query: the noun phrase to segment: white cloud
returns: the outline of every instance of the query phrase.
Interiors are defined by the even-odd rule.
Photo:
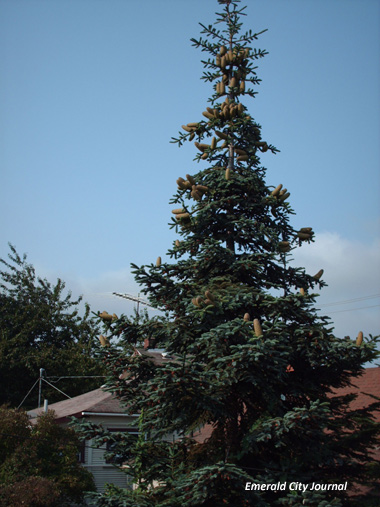
[[[337,233],[323,232],[316,235],[316,243],[305,245],[293,253],[294,260],[293,265],[304,266],[309,274],[315,274],[320,268],[324,269],[323,279],[329,286],[322,289],[316,306],[321,308],[323,315],[330,315],[335,327],[335,335],[355,337],[360,329],[366,334],[380,334],[380,305],[380,297],[369,298],[369,296],[380,295],[380,240],[376,239],[372,243],[366,244],[344,238]],[[350,303],[332,305],[329,303],[338,303],[354,299],[359,299]]]
[[[135,282],[133,274],[127,268],[117,271],[110,271],[102,273],[96,278],[87,279],[81,278],[76,283],[73,279],[73,285],[76,285],[76,292],[83,295],[83,300],[90,304],[92,311],[101,311],[105,310],[111,313],[131,315],[136,304],[132,301],[113,295],[114,292],[131,295],[137,297],[141,291],[141,287]],[[146,299],[142,293],[140,297]]]
[[[321,314],[330,316],[334,326],[336,335],[342,337],[348,335],[354,338],[361,329],[366,336],[370,333],[374,335],[380,334],[380,305],[380,297],[368,299],[361,299],[366,297],[380,294],[380,242],[379,238],[368,244],[349,240],[333,232],[316,233],[316,242],[309,245],[305,244],[293,252],[293,265],[305,267],[307,272],[313,275],[322,268],[324,269],[323,280],[329,285],[321,290],[316,306],[321,309]],[[95,278],[79,278],[73,275],[42,273],[42,276],[53,282],[59,275],[66,283],[67,289],[71,290],[74,297],[83,294],[83,299],[91,305],[91,309],[96,312],[105,310],[111,313],[131,315],[136,304],[111,294],[115,292],[126,293],[137,296],[141,291],[129,269],[125,269],[101,273]],[[330,305],[353,299],[359,299],[351,303]],[[36,271],[41,275],[41,270]]]
[[[46,269],[42,266],[37,266],[36,271],[37,275],[48,280],[54,284],[58,278],[62,279],[65,283],[66,290],[72,292],[72,298],[75,299],[81,295],[83,296],[83,302],[89,303],[92,311],[96,312],[105,310],[111,313],[130,315],[134,312],[135,303],[126,299],[113,295],[113,292],[129,294],[133,296],[138,296],[141,291],[141,287],[135,282],[134,277],[130,270],[126,268],[116,271],[109,271],[101,273],[96,277],[87,278],[78,276],[74,273],[64,273]],[[141,294],[141,298],[145,299],[145,295]]]

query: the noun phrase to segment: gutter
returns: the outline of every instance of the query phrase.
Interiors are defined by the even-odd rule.
[[[123,417],[140,417],[140,414],[135,414],[117,413],[113,413],[93,412],[87,412],[85,411],[80,414],[83,416],[101,416],[110,417],[114,416]]]

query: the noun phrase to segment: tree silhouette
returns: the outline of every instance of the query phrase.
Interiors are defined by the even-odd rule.
[[[351,378],[360,374],[366,362],[376,357],[375,338],[341,339],[334,336],[329,318],[317,315],[315,288],[324,286],[323,269],[314,275],[288,264],[293,250],[316,238],[309,224],[297,231],[291,224],[290,193],[281,185],[269,186],[266,181],[266,170],[260,163],[261,153],[278,151],[269,141],[263,140],[260,125],[250,114],[242,100],[255,97],[257,83],[256,64],[267,52],[253,47],[260,33],[242,32],[241,16],[245,13],[237,1],[219,1],[224,10],[217,14],[215,26],[203,26],[200,39],[192,39],[193,45],[205,53],[203,79],[213,87],[209,105],[198,118],[184,125],[174,143],[194,142],[197,152],[195,159],[201,169],[177,178],[178,189],[171,202],[175,207],[170,225],[180,235],[168,252],[171,262],[158,261],[147,266],[132,265],[137,280],[153,306],[163,311],[165,315],[143,321],[124,318],[108,324],[109,335],[119,336],[119,347],[104,347],[104,359],[110,371],[108,387],[124,401],[130,413],[140,412],[139,429],[144,438],[136,442],[123,433],[111,435],[87,426],[87,435],[112,440],[120,463],[126,463],[139,488],[132,492],[113,489],[105,497],[98,496],[98,505],[136,505],[185,506],[256,505],[342,505],[347,491],[278,490],[266,486],[293,482],[334,484],[364,482],[368,477],[368,448],[376,442],[378,430],[370,410],[352,411],[348,405],[352,398],[333,396],[332,390],[349,384]],[[161,362],[154,361],[148,353],[134,354],[134,347],[147,338],[153,347],[166,349],[167,355]],[[202,427],[209,437],[202,442],[193,437]],[[247,482],[259,485],[259,489],[246,490]]]

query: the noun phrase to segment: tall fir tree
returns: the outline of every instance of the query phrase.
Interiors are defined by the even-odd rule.
[[[269,187],[265,179],[266,169],[260,165],[260,152],[276,153],[277,149],[262,138],[261,128],[241,100],[255,96],[257,83],[256,62],[267,53],[252,46],[260,34],[242,31],[241,17],[244,13],[237,0],[218,0],[222,11],[218,13],[215,26],[202,26],[202,36],[192,44],[207,54],[203,79],[214,88],[202,118],[182,126],[183,131],[173,141],[179,144],[194,140],[200,171],[177,179],[178,190],[171,202],[175,207],[170,225],[181,236],[168,251],[171,262],[158,261],[148,266],[131,266],[152,306],[163,311],[165,316],[142,320],[124,318],[108,323],[109,337],[118,336],[118,346],[104,347],[103,354],[109,370],[108,388],[118,395],[131,413],[140,412],[138,441],[121,432],[111,434],[89,425],[82,425],[83,434],[94,437],[101,443],[110,440],[118,463],[126,463],[138,487],[133,491],[125,491],[112,487],[106,495],[93,496],[96,505],[222,506],[313,505],[340,505],[346,503],[346,491],[275,490],[265,486],[258,490],[246,490],[246,483],[265,485],[281,483],[364,483],[370,478],[368,450],[377,442],[379,429],[370,410],[353,411],[348,408],[352,397],[333,396],[332,390],[349,384],[351,378],[361,374],[365,363],[377,357],[375,337],[355,340],[335,338],[329,318],[319,316],[315,307],[315,287],[324,287],[323,270],[311,275],[289,264],[293,249],[315,240],[311,226],[296,231],[289,222],[293,211],[289,203],[289,192],[281,185]],[[165,349],[169,355],[162,365],[132,352],[144,339],[149,339],[151,346]],[[209,437],[200,443],[192,435],[202,427],[208,428]]]

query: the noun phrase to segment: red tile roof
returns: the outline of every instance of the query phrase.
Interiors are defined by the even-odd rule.
[[[350,403],[350,408],[354,410],[365,408],[370,404],[379,400],[377,400],[366,394],[367,393],[380,398],[380,367],[375,367],[371,368],[366,368],[361,376],[352,379],[352,386],[341,388],[333,391],[333,393],[338,395],[357,394],[357,398]],[[376,421],[380,421],[380,413],[378,410],[375,414]]]
[[[99,413],[124,413],[125,409],[117,398],[109,392],[100,388],[84,394],[52,404],[48,408],[55,411],[57,422],[62,421],[72,416],[80,416],[82,412]],[[368,406],[371,402],[376,401],[365,393],[374,395],[380,398],[380,367],[366,368],[362,375],[356,378],[352,379],[352,386],[339,389],[334,391],[335,394],[344,395],[353,393],[358,394],[357,398],[351,402],[350,408],[355,409],[359,409]],[[212,431],[212,427],[208,425],[195,436],[197,441],[203,441],[211,435]],[[28,413],[32,421],[43,412],[43,407],[29,411]],[[164,362],[166,358],[161,357],[156,359],[158,363]],[[376,419],[380,421],[380,412],[376,412]],[[150,350],[147,355],[151,354]]]
[[[357,398],[350,403],[350,409],[354,410],[364,408],[377,400],[366,394],[367,393],[376,396],[380,399],[380,367],[373,367],[364,370],[361,376],[352,379],[352,386],[345,387],[337,390],[334,390],[333,393],[338,395],[357,394]],[[212,425],[208,424],[196,433],[194,433],[194,439],[201,444],[211,436],[213,429]],[[375,419],[380,422],[380,411],[374,412]],[[293,370],[290,366],[288,372]],[[378,457],[380,460],[380,452]]]

